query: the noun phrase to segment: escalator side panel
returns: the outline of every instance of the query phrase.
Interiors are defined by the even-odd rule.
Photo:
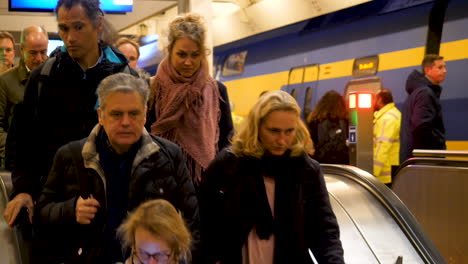
[[[444,166],[418,165],[411,165],[400,170],[393,184],[393,190],[407,206],[418,220],[423,228],[447,261],[451,263],[468,263],[468,194],[466,191],[468,188],[468,168]]]

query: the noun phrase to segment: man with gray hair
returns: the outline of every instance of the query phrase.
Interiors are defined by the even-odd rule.
[[[58,150],[52,167],[37,204],[38,215],[36,222],[39,237],[45,239],[41,245],[46,247],[39,252],[44,252],[40,263],[123,263],[130,255],[130,250],[122,250],[120,242],[116,238],[116,230],[128,212],[134,209],[142,202],[152,199],[165,199],[172,203],[182,214],[192,234],[196,246],[199,239],[199,227],[198,204],[191,178],[186,167],[182,152],[177,145],[159,137],[149,134],[144,127],[146,119],[146,108],[149,92],[145,81],[124,73],[120,73],[104,78],[97,90],[100,104],[97,110],[99,121],[87,138],[64,145]]]
[[[19,64],[13,68],[5,72],[0,75],[0,157],[3,161],[5,157],[5,145],[8,131],[12,120],[14,107],[20,102],[22,102],[26,83],[28,79],[30,72],[39,66],[48,58],[47,54],[48,44],[48,35],[44,28],[37,26],[29,26],[22,31],[20,48],[21,52],[21,58]]]

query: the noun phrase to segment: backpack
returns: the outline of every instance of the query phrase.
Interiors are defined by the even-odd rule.
[[[324,120],[317,125],[318,142],[315,143],[315,150],[314,159],[321,163],[340,164],[349,164],[349,152],[347,144],[347,134],[348,130],[347,125],[345,120],[334,121],[330,120]]]

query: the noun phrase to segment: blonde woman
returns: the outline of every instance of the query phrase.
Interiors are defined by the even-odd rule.
[[[159,64],[157,74],[151,81],[151,89],[154,96],[153,101],[150,105],[150,114],[148,122],[152,122],[151,129],[152,133],[174,142],[180,146],[184,152],[187,166],[195,183],[199,182],[203,173],[218,151],[229,145],[229,141],[233,128],[229,103],[226,86],[210,77],[206,55],[207,51],[205,44],[206,29],[199,15],[189,13],[182,16],[176,17],[169,25],[168,48],[168,56]]]
[[[206,263],[237,264],[257,263],[268,264],[305,264],[313,263],[309,255],[308,248],[312,251],[318,263],[343,263],[343,251],[339,237],[339,229],[336,218],[332,210],[322,172],[318,163],[309,157],[313,150],[311,139],[307,129],[300,118],[300,109],[293,97],[283,91],[273,91],[261,96],[233,138],[232,148],[222,151],[210,165],[200,189],[200,210],[202,221],[202,238],[206,247]]]
[[[119,227],[118,232],[123,239],[123,245],[133,250],[131,256],[126,262],[126,264],[145,264],[149,263],[168,264],[176,264],[187,263],[190,259],[190,248],[191,238],[190,233],[185,225],[184,221],[172,204],[165,200],[159,199],[145,202],[129,215],[123,224]]]

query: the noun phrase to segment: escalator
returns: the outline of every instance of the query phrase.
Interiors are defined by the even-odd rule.
[[[341,232],[341,238],[345,254],[345,262],[349,264],[378,263],[447,263],[423,231],[416,220],[406,207],[394,193],[370,174],[355,167],[342,165],[322,165],[333,209],[337,217]]]
[[[345,254],[345,260],[347,264],[368,264],[377,263],[389,264],[400,263],[433,263],[441,264],[446,262],[419,226],[413,216],[394,193],[368,173],[355,167],[342,165],[322,165],[331,203],[338,220],[341,232],[341,238]],[[21,254],[15,230],[8,227],[1,216],[0,221],[0,263],[21,263]],[[0,209],[2,213],[7,202],[7,189],[11,188],[9,174],[0,174],[1,178],[0,185]]]
[[[16,230],[9,227],[8,226],[3,216],[6,205],[8,201],[8,197],[11,192],[11,182],[10,173],[2,171],[0,174],[0,232],[0,263],[17,264],[21,264],[21,261],[19,245],[16,234]]]

